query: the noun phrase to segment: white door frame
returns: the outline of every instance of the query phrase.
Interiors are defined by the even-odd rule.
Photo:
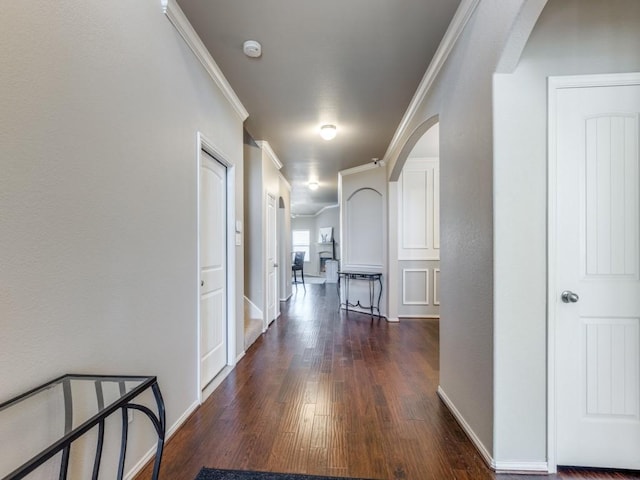
[[[265,232],[264,247],[264,258],[265,262],[264,281],[264,297],[263,332],[266,332],[271,322],[277,318],[279,297],[278,291],[279,273],[278,242],[277,241],[277,221],[278,207],[277,196],[267,191],[265,196],[264,217]],[[269,256],[269,233],[273,237],[275,253],[273,260],[278,266],[273,267],[275,271],[274,275],[275,279],[274,291],[275,311],[276,317],[273,319],[270,318],[269,305],[270,300],[269,295],[269,266],[265,263]],[[274,206],[274,213],[275,225],[269,225],[269,200],[273,198]]]
[[[201,382],[200,361],[200,262],[200,195],[201,169],[203,161],[202,152],[205,152],[226,167],[227,223],[226,229],[227,243],[227,316],[226,328],[227,332],[227,366],[234,366],[236,362],[236,272],[235,221],[235,179],[236,171],[235,167],[226,157],[220,149],[200,132],[197,132],[197,210],[196,214],[197,222],[197,244],[196,248],[197,256],[197,268],[195,289],[196,295],[196,315],[197,333],[196,352],[197,396],[200,404],[204,400]],[[223,375],[224,371],[217,375]]]
[[[640,73],[622,73],[615,74],[580,75],[572,76],[552,76],[548,78],[548,205],[547,226],[548,242],[547,265],[547,360],[547,456],[549,473],[555,473],[557,469],[557,441],[556,436],[557,430],[556,377],[556,349],[555,334],[557,321],[555,310],[556,298],[558,290],[556,280],[557,248],[556,240],[557,230],[557,157],[556,147],[557,143],[557,91],[562,89],[588,87],[634,85],[640,83]]]

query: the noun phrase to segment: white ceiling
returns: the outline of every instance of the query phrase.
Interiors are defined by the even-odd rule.
[[[282,172],[292,185],[292,214],[313,214],[323,207],[337,203],[337,175],[339,171],[370,162],[372,158],[382,158],[401,119],[460,1],[444,0],[179,0],[179,4],[249,113],[245,126],[255,140],[267,140],[284,166]],[[250,39],[262,43],[263,55],[258,59],[247,58],[242,51],[243,42]],[[318,134],[320,125],[329,123],[338,125],[338,136],[332,141],[323,141]],[[310,180],[319,182],[320,188],[313,193],[306,187]]]

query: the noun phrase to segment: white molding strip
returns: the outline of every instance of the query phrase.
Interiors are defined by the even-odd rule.
[[[233,107],[242,121],[246,120],[249,115],[229,83],[185,15],[175,0],[161,0],[162,7],[164,13],[178,31],[189,47],[203,66],[216,85],[220,88],[224,95]]]
[[[255,143],[264,151],[265,151],[272,162],[276,167],[279,171],[283,166],[283,165],[277,156],[268,142],[269,141],[260,140]]]
[[[306,218],[313,218],[318,216],[326,210],[339,207],[339,204],[334,204],[336,205],[331,205],[325,206],[319,210],[319,211],[314,214],[296,214],[295,217]]]
[[[495,468],[496,473],[526,474],[529,473],[545,474],[549,473],[548,468],[548,464],[545,462],[514,462],[509,461],[505,462],[495,462]]]
[[[400,313],[399,318],[414,319],[440,319],[440,315],[438,314],[431,314],[415,315],[411,315],[401,314]]]
[[[400,321],[398,317],[387,317],[386,319],[388,323],[399,323]]]
[[[464,28],[481,0],[463,0],[460,4],[441,42],[402,119],[384,155],[383,160],[385,163],[390,164],[390,158],[395,150],[398,149],[400,142],[408,132],[409,127],[420,107],[426,98],[437,76],[444,65],[453,48]]]
[[[430,305],[429,298],[429,279],[430,273],[429,269],[421,268],[402,268],[402,300],[403,305],[421,305],[426,306]],[[412,273],[416,273],[420,272],[424,273],[425,279],[425,285],[424,300],[409,300],[407,296],[407,272]]]
[[[440,305],[439,292],[439,286],[440,268],[434,268],[434,289],[433,287],[434,295],[434,303],[435,307]]]
[[[124,478],[127,480],[132,480],[156,454],[156,445],[154,444],[140,460],[125,474]],[[196,401],[186,409],[178,419],[168,430],[165,437],[165,446],[168,441],[199,406],[199,403]]]
[[[377,168],[382,168],[387,164],[381,161],[377,162],[370,162],[366,164],[343,170],[339,172],[339,177],[350,175],[370,170]]]
[[[495,462],[487,449],[479,438],[446,394],[440,385],[437,387],[437,393],[445,405],[450,411],[474,445],[483,459],[490,468],[495,470]]]

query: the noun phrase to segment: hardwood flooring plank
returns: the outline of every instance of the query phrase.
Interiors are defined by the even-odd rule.
[[[547,478],[557,480],[600,480],[640,478],[639,472],[613,472],[564,468],[556,475],[514,475],[496,474],[490,470],[437,394],[439,363],[439,321],[431,319],[404,320],[394,325],[359,313],[339,311],[335,284],[315,285],[297,289],[289,301],[281,303],[282,315],[248,350],[236,367],[209,398],[196,410],[167,443],[162,462],[160,480],[193,480],[202,466],[221,468],[286,472],[345,477],[402,480],[522,480]],[[150,464],[145,467],[135,480],[151,479]]]

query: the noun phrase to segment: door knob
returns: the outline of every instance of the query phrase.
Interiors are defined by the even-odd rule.
[[[561,298],[564,303],[574,303],[578,302],[579,298],[578,294],[575,293],[568,290],[562,291]]]
[[[203,286],[204,286],[204,282],[205,284],[204,280],[201,280],[201,281],[200,285]]]
[[[276,264],[275,262],[273,265],[274,268],[277,268],[278,266],[277,262]]]

